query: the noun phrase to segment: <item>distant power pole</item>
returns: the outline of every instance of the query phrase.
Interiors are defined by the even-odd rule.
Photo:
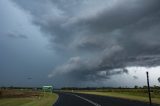
[[[149,77],[148,71],[147,73],[146,71],[147,77],[147,79],[148,91],[149,98],[150,106],[152,105],[151,97],[150,90]]]

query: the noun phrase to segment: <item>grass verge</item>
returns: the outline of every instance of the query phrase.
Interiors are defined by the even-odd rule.
[[[144,102],[148,102],[148,97],[146,96],[133,95],[128,93],[116,92],[97,92],[93,91],[95,92],[84,91],[80,91],[76,93],[90,94],[96,95],[105,96],[113,97],[126,99],[140,101]],[[155,97],[153,98],[152,99],[152,103],[159,104],[160,104],[160,98],[159,97]]]
[[[0,98],[0,106],[51,106],[55,103],[58,98],[58,95],[54,93],[44,93],[46,94],[40,93],[40,96],[36,96],[20,97],[6,97]]]

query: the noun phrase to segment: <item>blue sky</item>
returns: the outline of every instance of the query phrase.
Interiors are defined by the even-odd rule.
[[[57,87],[70,86],[116,86],[114,87],[123,86],[132,86],[137,85],[141,86],[146,85],[146,79],[145,72],[149,71],[151,78],[151,85],[159,85],[158,80],[157,80],[160,76],[159,68],[160,64],[160,42],[159,44],[160,36],[160,1],[158,0],[120,0],[106,0],[102,1],[96,0],[44,0],[1,0],[0,3],[0,75],[0,86],[32,86],[53,85]]]

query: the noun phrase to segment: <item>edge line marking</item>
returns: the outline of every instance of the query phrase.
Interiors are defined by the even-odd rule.
[[[101,106],[101,105],[90,100],[80,96],[75,94],[70,94],[84,100],[94,105],[95,106]]]

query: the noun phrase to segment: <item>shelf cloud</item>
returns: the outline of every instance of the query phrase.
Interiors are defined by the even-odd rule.
[[[32,24],[39,27],[41,33],[43,33],[50,43],[49,44],[50,49],[60,56],[59,60],[59,64],[53,68],[52,72],[48,73],[48,77],[55,79],[66,78],[70,81],[77,82],[94,81],[98,81],[106,79],[110,79],[110,76],[120,74],[129,74],[129,73],[126,67],[138,66],[147,67],[152,67],[160,65],[160,9],[160,0],[106,0],[102,1],[94,0],[31,0],[12,0],[18,8],[22,9],[31,15],[32,19]],[[16,36],[11,34],[10,37],[14,37],[27,38],[23,35],[18,35]],[[138,79],[139,77],[133,76],[134,79]]]

